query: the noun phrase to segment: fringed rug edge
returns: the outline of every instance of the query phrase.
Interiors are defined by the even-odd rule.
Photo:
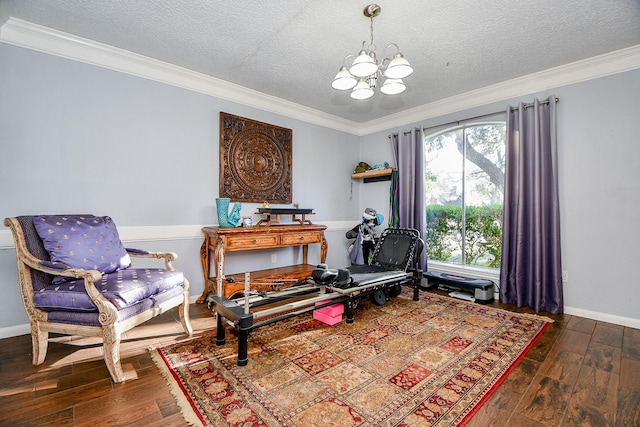
[[[529,314],[528,317],[532,317],[546,322],[531,340],[527,346],[522,350],[517,358],[496,380],[489,391],[483,394],[478,402],[469,413],[465,414],[456,427],[465,427],[470,421],[479,411],[506,379],[516,368],[525,357],[526,355],[537,342],[552,323],[554,323],[554,320],[544,316]],[[521,315],[526,313],[517,313]]]
[[[549,317],[537,314],[529,313],[516,313],[524,317],[544,321],[548,323],[548,324],[555,323],[555,322],[556,321]],[[504,310],[507,311],[509,310]]]
[[[169,366],[169,362],[161,352],[161,346],[157,347],[150,347],[149,351],[152,359],[160,371],[168,386],[171,393],[175,399],[182,415],[186,422],[191,426],[195,426],[199,427],[204,426],[204,424],[192,406],[191,402],[187,397],[189,391],[185,389],[180,382],[175,376]]]

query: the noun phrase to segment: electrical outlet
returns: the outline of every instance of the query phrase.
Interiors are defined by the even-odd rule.
[[[563,270],[562,273],[562,281],[563,283],[567,283],[569,280],[569,274],[567,270]]]
[[[277,254],[272,254],[271,257],[271,263],[276,263],[277,261]]]

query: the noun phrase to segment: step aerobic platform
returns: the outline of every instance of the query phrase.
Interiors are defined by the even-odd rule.
[[[494,301],[494,288],[495,284],[492,280],[475,278],[453,274],[428,271],[423,273],[429,284],[434,283],[433,286],[429,286],[426,288],[430,288],[437,284],[441,284],[448,288],[457,289],[467,291],[472,293],[476,302],[486,304]]]

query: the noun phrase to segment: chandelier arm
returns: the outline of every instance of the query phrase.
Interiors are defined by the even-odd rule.
[[[395,43],[389,43],[385,48],[383,52],[383,57],[384,59],[388,59],[390,61],[396,55],[394,54],[400,53],[400,51],[399,46]],[[387,56],[387,50],[392,46],[394,46],[396,50],[397,51],[390,56]]]
[[[349,58],[353,58],[355,61],[356,55],[352,54],[347,54],[343,60],[343,65],[345,66],[347,65],[347,61]],[[352,60],[351,62],[353,62]]]

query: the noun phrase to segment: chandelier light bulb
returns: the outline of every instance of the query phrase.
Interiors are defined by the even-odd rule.
[[[375,54],[371,55],[366,50],[361,50],[358,56],[354,61],[349,70],[352,75],[360,78],[367,77],[374,74],[378,71],[378,66],[375,60]]]
[[[357,81],[352,74],[350,74],[346,67],[347,66],[342,66],[339,71],[336,75],[332,84],[332,88],[339,90],[349,90],[353,88],[357,83]]]
[[[374,95],[374,91],[364,79],[360,79],[354,88],[350,95],[352,99],[362,100],[370,98]]]
[[[384,83],[380,89],[381,92],[386,95],[395,95],[403,92],[407,89],[405,85],[401,79],[396,79],[388,78]]]
[[[413,70],[409,63],[403,56],[401,53],[397,53],[388,65],[384,73],[385,77],[396,79],[400,79],[405,78],[412,74]]]

